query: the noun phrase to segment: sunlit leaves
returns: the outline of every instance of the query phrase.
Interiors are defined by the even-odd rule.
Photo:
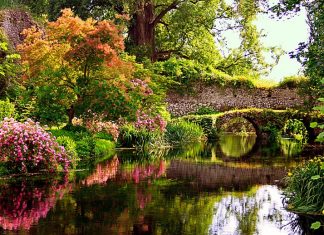
[[[24,34],[26,38],[23,44],[19,45],[18,49],[22,55],[23,63],[26,67],[26,84],[42,87],[39,89],[35,89],[39,104],[43,104],[50,109],[60,110],[59,114],[64,110],[73,110],[71,115],[78,111],[84,112],[91,108],[95,108],[102,112],[111,113],[113,110],[113,118],[118,118],[120,114],[126,115],[130,107],[125,108],[130,102],[131,80],[133,77],[134,68],[131,62],[124,61],[120,56],[124,49],[124,45],[122,33],[116,25],[109,21],[98,21],[91,19],[83,20],[75,16],[70,9],[64,9],[60,18],[56,21],[48,23],[44,31],[35,27],[25,30]],[[49,96],[45,96],[44,89],[49,91]],[[47,109],[46,113],[54,113]],[[56,116],[51,118],[57,120]],[[123,111],[121,114],[118,109]]]

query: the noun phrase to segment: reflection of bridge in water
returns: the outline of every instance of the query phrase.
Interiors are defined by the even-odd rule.
[[[173,160],[167,170],[166,174],[168,179],[188,180],[200,187],[208,189],[231,188],[244,190],[254,185],[279,184],[283,184],[282,179],[287,175],[287,169],[284,167],[263,167],[253,168],[251,164],[251,168],[233,167],[216,164],[204,164]]]

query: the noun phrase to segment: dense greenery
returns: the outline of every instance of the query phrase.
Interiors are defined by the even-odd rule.
[[[182,120],[174,120],[173,122],[169,122],[166,128],[166,139],[168,143],[173,144],[184,144],[197,141],[197,142],[203,139],[204,137],[204,132],[202,128],[198,125],[194,123],[186,122]]]
[[[307,98],[305,103],[307,108],[310,109],[314,106],[316,102],[319,97],[323,97],[323,85],[321,81],[324,75],[323,65],[323,60],[322,55],[324,51],[323,43],[324,25],[324,1],[320,0],[283,0],[277,5],[272,9],[279,15],[283,15],[292,14],[299,11],[303,8],[305,8],[307,12],[307,17],[309,28],[310,28],[309,39],[307,42],[301,42],[297,50],[291,53],[291,57],[296,57],[303,65],[305,71],[305,75],[309,77],[309,81],[302,86],[301,89],[303,93]]]
[[[316,213],[321,214],[324,209],[323,201],[324,193],[324,184],[323,180],[324,170],[324,161],[323,157],[318,157],[309,161],[305,164],[296,168],[291,174],[288,178],[287,183],[288,185],[285,196],[288,201],[288,208],[297,211],[305,213]]]

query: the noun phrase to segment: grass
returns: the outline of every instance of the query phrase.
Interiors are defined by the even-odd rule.
[[[196,142],[202,140],[204,137],[204,132],[203,128],[198,125],[194,123],[187,122],[183,120],[177,120],[167,124],[166,131],[167,129],[165,136],[167,142],[174,145],[187,143]]]
[[[307,213],[322,214],[324,209],[324,156],[320,157],[317,157],[296,168],[287,178],[287,187],[285,191],[285,198],[288,203],[288,209],[296,211],[302,213]]]

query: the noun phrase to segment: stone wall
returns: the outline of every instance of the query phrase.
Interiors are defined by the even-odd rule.
[[[248,108],[263,108],[280,109],[293,108],[303,105],[303,100],[297,93],[297,89],[279,88],[266,89],[262,88],[229,88],[219,87],[215,85],[206,85],[198,84],[191,87],[192,92],[185,94],[181,94],[177,92],[169,92],[167,96],[168,109],[171,114],[175,116],[180,116],[196,112],[201,107],[210,107],[220,111],[225,111],[237,108],[237,109]]]

